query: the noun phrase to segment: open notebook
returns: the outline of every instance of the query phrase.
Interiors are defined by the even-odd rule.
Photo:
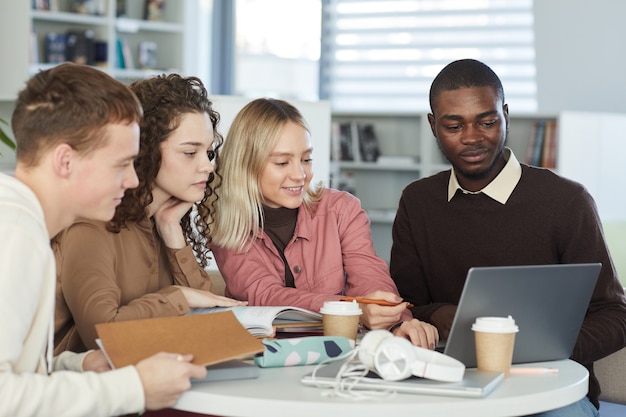
[[[502,380],[505,374],[497,372],[485,372],[474,369],[466,369],[463,380],[456,382],[445,382],[416,377],[412,377],[401,381],[386,381],[373,372],[369,372],[365,377],[360,377],[357,383],[353,385],[352,390],[392,390],[400,393],[481,398],[487,396]],[[311,373],[304,376],[301,381],[305,385],[327,388],[333,388],[337,382],[336,375],[344,361],[336,361],[317,370],[315,374]]]
[[[260,337],[274,336],[276,331],[289,332],[308,332],[322,329],[322,317],[320,313],[305,309],[293,306],[237,306],[233,307],[220,307],[193,309],[188,313],[189,315],[206,314],[227,311],[231,311],[239,321],[252,335]]]

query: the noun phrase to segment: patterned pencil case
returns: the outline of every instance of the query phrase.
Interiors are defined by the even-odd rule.
[[[255,364],[260,367],[284,367],[289,366],[312,365],[320,363],[325,361],[328,362],[344,357],[346,353],[351,352],[354,348],[354,342],[346,337],[336,336],[308,336],[310,337],[278,339],[263,339],[262,342],[265,348],[264,352],[255,356],[254,359]]]

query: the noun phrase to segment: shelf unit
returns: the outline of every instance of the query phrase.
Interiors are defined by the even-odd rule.
[[[393,159],[383,158],[386,162],[362,162],[331,160],[331,187],[350,190],[358,197],[370,220],[375,249],[379,255],[388,262],[392,243],[391,230],[400,197],[403,189],[414,180],[425,177],[450,168],[450,166],[442,155],[432,134],[426,113],[406,114],[364,113],[333,113],[332,123],[365,123],[372,124],[378,141],[381,155],[385,157],[403,157],[395,164]],[[560,116],[552,114],[523,114],[510,117],[509,137],[506,145],[511,147],[520,162],[526,162],[527,149],[533,132],[533,126],[536,121],[552,120],[558,122]],[[410,158],[416,162],[407,163],[406,157]]]
[[[57,0],[58,8],[52,11],[30,9],[30,1],[4,2],[0,9],[0,33],[0,45],[7,56],[17,53],[10,68],[2,68],[8,72],[0,82],[0,100],[12,100],[28,78],[40,70],[50,68],[55,64],[44,64],[44,38],[47,33],[65,33],[69,30],[91,30],[94,34],[94,40],[106,43],[106,61],[98,64],[101,69],[124,82],[131,82],[155,73],[172,72],[184,72],[184,55],[188,26],[185,21],[188,0],[179,1],[165,6],[162,21],[147,21],[143,19],[144,0],[125,0],[126,15],[117,16],[117,0],[104,0],[104,14],[100,15],[74,13],[72,8],[73,0]],[[139,44],[145,40],[157,43],[156,60],[156,68],[140,68],[138,57]],[[117,39],[124,40],[133,58],[133,65],[123,69],[118,64],[118,52]],[[15,36],[16,32],[24,36]],[[32,49],[36,45],[37,53]]]
[[[352,192],[358,197],[370,220],[375,249],[382,258],[388,261],[391,244],[391,228],[401,193],[406,185],[417,179],[448,167],[437,148],[425,114],[414,113],[398,114],[376,113],[333,113],[332,123],[343,123],[372,124],[381,156],[376,162],[360,162],[335,160],[331,160],[331,175],[330,186]]]

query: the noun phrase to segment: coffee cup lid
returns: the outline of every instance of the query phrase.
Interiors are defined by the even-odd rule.
[[[326,301],[320,310],[320,314],[343,315],[359,315],[363,312],[356,301]]]
[[[514,333],[519,331],[519,327],[515,324],[515,320],[509,315],[508,317],[482,317],[476,318],[475,322],[472,326],[472,330],[476,331],[492,333]]]

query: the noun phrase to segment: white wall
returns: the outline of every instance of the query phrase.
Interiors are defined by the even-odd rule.
[[[0,83],[0,100],[12,100],[23,86],[28,69],[30,49],[30,26],[24,24],[30,18],[30,1],[7,1],[0,2],[0,56],[2,56],[2,67],[11,67],[1,71],[2,79]]]
[[[211,24],[213,11],[213,5],[211,0],[187,0],[185,3],[185,23],[188,30],[184,31],[185,36],[184,43],[184,60],[182,72],[186,75],[200,77],[206,88],[210,90],[210,85],[212,72],[211,67],[211,52],[210,48],[212,40]]]
[[[559,128],[559,139],[562,145],[558,150],[558,173],[583,184],[594,198],[601,218],[604,222],[622,221],[626,220],[626,194],[620,191],[622,182],[626,176],[626,166],[623,162],[623,156],[626,149],[626,138],[624,134],[616,134],[620,127],[626,125],[626,114],[570,111],[560,113]]]
[[[626,52],[624,48],[626,37],[626,25],[624,19],[626,15],[626,0],[534,0],[535,31],[538,99],[538,111],[550,113],[566,110],[620,112],[626,113]]]
[[[626,150],[626,132],[621,128],[626,118],[626,53],[624,53],[626,0],[534,0],[535,31],[538,99],[538,111],[544,113],[559,113],[564,111],[559,129],[560,153],[565,152],[568,156],[559,159],[559,173],[580,182],[586,186],[596,201],[603,221],[623,220],[626,214],[623,208],[626,202],[619,190],[626,174],[622,156]]]

